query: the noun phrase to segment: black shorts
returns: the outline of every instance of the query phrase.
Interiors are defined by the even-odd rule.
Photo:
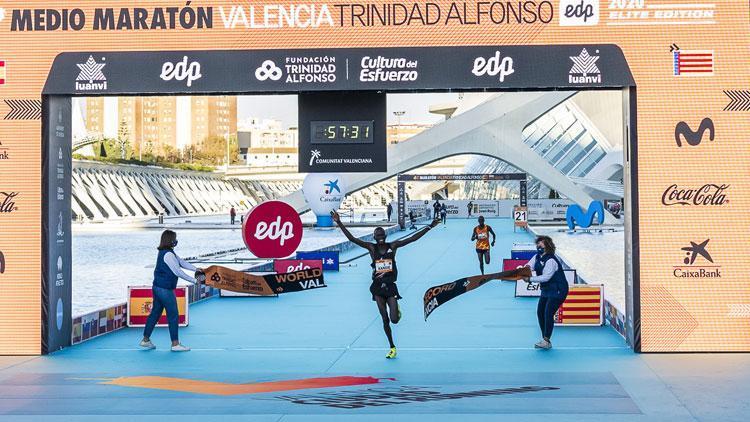
[[[488,254],[490,253],[490,249],[475,249],[478,254]]]
[[[398,288],[395,282],[387,281],[374,280],[370,287],[370,291],[372,295],[372,300],[375,301],[375,297],[379,296],[387,299],[395,296],[397,300],[401,299],[403,298],[399,295]]]

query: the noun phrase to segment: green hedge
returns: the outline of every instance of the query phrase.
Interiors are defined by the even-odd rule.
[[[183,170],[188,171],[211,172],[215,171],[215,167],[200,164],[178,163],[174,163],[158,160],[155,162],[148,162],[135,159],[124,159],[109,157],[85,157],[79,154],[73,154],[73,159],[94,161],[115,164],[122,164],[142,166],[156,166],[166,168]]]

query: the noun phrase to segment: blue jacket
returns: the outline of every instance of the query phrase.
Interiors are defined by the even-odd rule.
[[[154,272],[154,277],[153,286],[168,289],[175,289],[177,286],[178,276],[174,274],[164,260],[165,254],[174,252],[170,249],[166,249],[164,250],[160,250],[158,254],[156,265]]]
[[[535,264],[533,269],[536,275],[538,276],[542,275],[544,266],[549,259],[553,259],[557,263],[558,267],[557,271],[553,275],[548,282],[540,283],[541,296],[544,297],[565,298],[567,296],[569,289],[568,283],[564,273],[563,267],[559,259],[554,255],[547,255],[537,255]]]

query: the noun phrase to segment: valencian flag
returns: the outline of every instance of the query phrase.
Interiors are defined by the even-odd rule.
[[[565,325],[602,325],[602,286],[592,285],[577,285],[571,286],[567,297],[559,309],[555,316],[555,323]]]
[[[204,270],[205,284],[215,288],[237,292],[266,296],[326,287],[323,277],[323,270],[315,268],[280,274],[256,275],[234,270],[220,266],[210,266]]]
[[[531,270],[528,266],[516,269],[490,274],[462,278],[449,283],[429,288],[424,295],[424,314],[425,320],[437,307],[454,298],[479,287],[491,280],[499,279],[508,280],[517,280],[531,276]]]

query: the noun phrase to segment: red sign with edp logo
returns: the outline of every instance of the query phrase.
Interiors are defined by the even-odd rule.
[[[292,255],[301,243],[303,230],[302,222],[297,212],[287,203],[280,201],[267,201],[255,207],[246,217],[243,224],[242,233],[244,242],[252,254],[260,258],[283,258]]]
[[[298,260],[291,259],[287,260],[274,260],[274,271],[280,274],[293,272],[300,271],[307,269],[317,268],[322,270],[323,264],[321,260]]]

